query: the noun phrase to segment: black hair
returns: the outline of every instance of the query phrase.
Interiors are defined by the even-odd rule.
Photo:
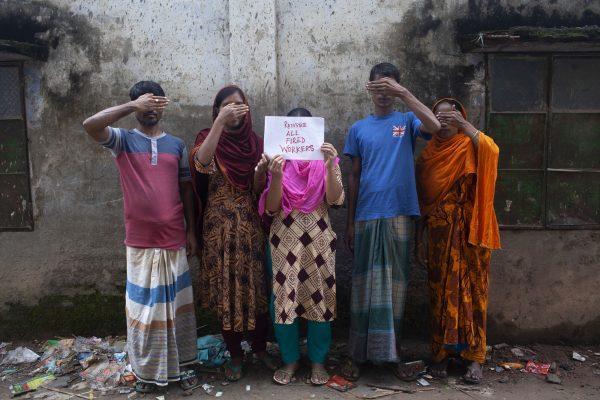
[[[312,115],[310,111],[305,108],[298,107],[300,108],[295,108],[292,110],[288,112],[287,116],[292,117],[312,117]]]
[[[392,78],[398,82],[400,81],[400,72],[396,66],[387,62],[383,62],[385,63],[380,63],[372,67],[370,72],[369,79],[371,81],[375,80],[376,76],[384,77],[388,77]]]
[[[164,90],[162,88],[158,83],[151,81],[140,81],[133,85],[130,90],[129,93],[130,98],[132,101],[137,99],[144,94],[151,93],[157,96],[165,96]]]
[[[239,93],[244,99],[244,95],[240,88],[239,88],[235,86],[227,86],[219,91],[215,97],[214,106],[218,109],[226,98],[230,96],[235,93]]]

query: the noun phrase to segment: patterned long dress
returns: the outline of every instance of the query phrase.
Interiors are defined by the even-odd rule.
[[[200,295],[202,307],[216,310],[222,322],[222,329],[238,332],[254,330],[257,316],[268,313],[267,289],[265,277],[264,260],[265,240],[258,215],[255,197],[251,191],[241,191],[233,187],[213,161],[207,168],[196,162],[196,169],[201,173],[208,174],[208,196],[204,210],[202,240],[203,245],[200,263]]]
[[[324,201],[312,213],[303,213],[295,209],[285,217],[281,211],[274,216],[270,231],[270,243],[273,273],[273,288],[275,308],[274,323],[279,324],[291,324],[298,316],[310,321],[324,322],[333,320],[336,315],[336,295],[335,258],[337,237],[331,226],[329,215],[329,205]],[[341,205],[344,200],[344,192],[332,205]],[[341,172],[339,166],[335,168],[337,180],[341,183]]]
[[[469,226],[474,206],[476,174],[470,174],[460,178],[440,202],[438,206],[427,218],[428,238],[428,267],[432,318],[432,354],[435,362],[440,362],[451,353],[458,353],[464,359],[481,363],[485,362],[486,346],[486,317],[488,297],[488,279],[491,250],[468,244]]]

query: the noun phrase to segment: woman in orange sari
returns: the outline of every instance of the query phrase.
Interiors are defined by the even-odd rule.
[[[456,355],[467,362],[467,370],[463,379],[470,383],[479,383],[486,354],[486,321],[489,269],[491,250],[500,248],[499,232],[493,205],[499,150],[493,140],[467,122],[465,109],[459,101],[445,98],[435,103],[433,110],[441,124],[441,129],[428,144],[417,161],[416,171],[420,205],[422,217],[417,229],[417,260],[428,267],[432,321],[432,342],[433,364],[430,369],[432,374],[442,378],[447,376],[448,357]]]

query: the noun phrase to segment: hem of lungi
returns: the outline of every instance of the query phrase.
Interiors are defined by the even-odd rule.
[[[356,363],[361,364],[369,362],[375,364],[375,365],[387,363],[399,363],[403,360],[402,359],[401,357],[382,359],[370,357],[364,358],[355,357],[355,356],[351,353],[347,355]]]
[[[168,377],[166,381],[162,380],[148,379],[142,377],[134,371],[132,371],[136,379],[144,383],[154,384],[158,386],[167,386],[171,382],[176,382],[181,380],[181,376],[173,377]],[[179,367],[191,365],[197,363],[197,359],[192,359],[194,360],[184,361],[179,363]]]
[[[137,380],[144,383],[153,384],[159,386],[166,386],[171,382],[175,382],[180,381],[181,377],[171,378],[167,378],[167,381],[160,380],[160,381],[152,379],[147,379],[143,378],[136,373],[134,371],[133,373]]]
[[[402,359],[401,355],[399,350],[393,351],[395,353],[395,357],[381,357],[373,356],[373,353],[363,356],[358,354],[364,354],[364,351],[360,351],[360,345],[353,343],[353,338],[361,337],[365,339],[367,335],[363,335],[352,331],[350,331],[350,336],[349,340],[347,353],[350,358],[357,363],[362,364],[362,363],[371,362],[375,364],[392,363],[399,363]],[[388,352],[385,352],[385,354],[392,354],[392,350]],[[384,354],[384,352],[379,352],[379,354]]]
[[[403,360],[399,357],[396,358],[382,359],[370,357],[366,358],[358,358],[351,354],[348,354],[349,358],[353,360],[355,363],[359,364],[363,364],[369,362],[376,365],[380,365],[386,363],[392,363],[396,364],[401,362]]]

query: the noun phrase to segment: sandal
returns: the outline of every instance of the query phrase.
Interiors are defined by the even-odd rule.
[[[180,385],[183,391],[187,391],[195,389],[199,386],[199,381],[196,375],[196,373],[193,369],[189,369],[182,372],[180,378]]]
[[[316,386],[321,386],[325,384],[329,381],[329,375],[326,370],[323,364],[313,364],[310,379],[311,383]]]
[[[425,370],[425,366],[424,361],[421,360],[417,361],[410,362],[404,363],[400,363],[392,367],[392,371],[397,378],[406,382],[414,381],[418,378],[419,374]]]
[[[357,381],[360,377],[360,367],[350,358],[346,358],[343,362],[341,368],[341,373],[344,378],[352,382]]]
[[[145,394],[154,392],[156,389],[156,385],[154,384],[138,381],[137,381],[135,385],[135,391],[139,393]]]
[[[471,362],[467,367],[467,372],[464,374],[463,379],[466,383],[471,384],[479,384],[482,378],[483,372],[482,366],[476,362]]]
[[[228,362],[223,366],[224,370],[224,373],[227,380],[231,382],[239,381],[242,377],[243,373],[242,369],[242,365],[234,365],[230,362]]]
[[[273,377],[274,382],[280,385],[287,385],[292,382],[296,380],[294,375],[298,368],[297,364],[292,371],[285,366],[275,371]]]

